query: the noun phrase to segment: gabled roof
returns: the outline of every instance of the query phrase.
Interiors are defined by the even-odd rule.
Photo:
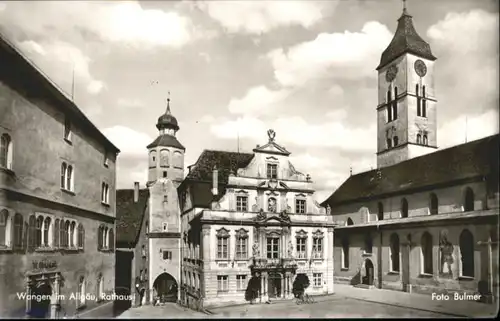
[[[270,142],[263,146],[258,146],[257,148],[253,149],[253,152],[258,153],[265,153],[283,155],[288,156],[292,154],[283,147],[273,141],[270,141]]]
[[[211,191],[212,186],[213,172],[215,166],[218,171],[218,195],[216,199],[222,197],[225,193],[225,188],[228,183],[228,178],[231,173],[235,173],[239,168],[243,168],[247,166],[253,158],[254,154],[223,151],[208,150],[204,150],[199,157],[196,163],[190,167],[190,171],[179,188],[179,190],[189,187],[194,207],[209,207],[214,198]]]
[[[116,191],[116,243],[126,243],[133,247],[136,243],[138,235],[140,231],[148,200],[149,200],[149,189],[143,189],[139,190],[138,202],[134,202],[134,189],[122,189]]]
[[[382,54],[379,66],[376,69],[378,70],[386,65],[398,57],[405,53],[410,53],[423,58],[433,61],[437,59],[432,53],[431,50],[430,45],[421,38],[416,31],[412,20],[412,16],[407,13],[405,8],[402,15],[398,20],[398,25],[394,36],[388,47],[386,48]]]
[[[421,188],[431,188],[439,184],[445,184],[464,179],[476,178],[482,176],[490,180],[495,180],[498,186],[499,156],[499,134],[438,151],[433,153],[418,157],[390,166],[365,172],[351,176],[325,201],[320,205],[324,206],[328,205],[333,206],[357,201],[365,199],[373,199],[382,198],[386,194]]]
[[[159,136],[152,142],[152,143],[147,146],[148,149],[155,147],[161,146],[166,147],[172,147],[177,148],[185,151],[185,147],[178,141],[176,137],[168,134],[164,134]]]

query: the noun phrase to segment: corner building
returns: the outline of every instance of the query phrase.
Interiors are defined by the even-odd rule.
[[[313,198],[312,182],[310,177],[296,170],[289,160],[290,152],[275,142],[275,132],[268,130],[269,142],[263,146],[257,146],[252,153],[243,153],[208,150],[203,151],[195,164],[189,167],[189,173],[178,189],[182,213],[182,250],[181,301],[194,309],[232,302],[245,302],[244,294],[251,276],[259,276],[261,284],[260,301],[292,298],[292,283],[298,274],[306,274],[310,281],[309,292],[313,294],[333,293],[333,224],[331,219]]]
[[[378,140],[377,169],[350,176],[323,204],[339,225],[335,230],[335,281],[365,287],[386,288],[408,292],[435,293],[457,293],[480,294],[483,302],[496,302],[498,298],[499,140],[499,134],[437,151],[437,103],[434,88],[434,57],[428,44],[417,34],[410,15],[404,9],[392,41],[383,53],[378,67],[379,101],[377,108]]]
[[[25,317],[59,318],[75,316],[94,317],[112,316],[113,302],[107,301],[102,295],[114,293],[115,256],[114,252],[116,159],[119,151],[85,116],[76,105],[72,102],[15,49],[6,39],[0,37],[0,119],[0,316],[16,318]],[[52,295],[52,299],[30,300],[29,295]],[[71,294],[84,297],[71,298]],[[88,299],[93,295],[97,300]]]

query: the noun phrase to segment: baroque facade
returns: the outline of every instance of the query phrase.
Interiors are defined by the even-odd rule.
[[[252,153],[244,153],[204,150],[194,165],[189,167],[189,173],[178,189],[181,204],[182,240],[181,302],[195,309],[232,301],[245,301],[244,295],[249,279],[253,276],[258,277],[261,283],[260,300],[293,298],[292,287],[295,276],[306,273],[310,282],[309,292],[318,294],[333,293],[333,226],[331,219],[313,198],[314,192],[310,176],[298,172],[289,160],[290,152],[275,142],[275,132],[268,130],[269,142],[263,146],[257,146]]]
[[[4,317],[35,317],[56,318],[66,316],[111,316],[113,303],[104,295],[113,293],[115,263],[114,252],[116,159],[119,151],[84,115],[75,104],[62,93],[6,40],[0,36],[0,58],[2,65],[0,72],[0,295],[0,315]],[[47,295],[38,301],[36,295]]]
[[[146,188],[140,189],[139,182],[134,183],[134,189],[117,190],[117,266],[122,267],[116,271],[117,287],[125,294],[131,294],[131,305],[137,306],[145,304],[169,301],[177,302],[180,274],[180,234],[180,213],[177,190],[184,176],[184,155],[185,149],[177,139],[176,134],[179,129],[177,120],[172,114],[170,108],[170,99],[167,99],[167,111],[159,117],[156,127],[159,131],[159,135],[147,148],[149,158],[148,167],[148,177]],[[126,309],[127,305],[120,308]]]
[[[437,151],[436,103],[434,88],[434,58],[429,46],[415,31],[411,16],[404,10],[391,43],[383,53],[379,67],[379,103],[377,107],[378,137],[378,169],[350,176],[323,204],[336,220],[345,223],[335,228],[335,280],[352,284],[426,293],[461,292],[480,294],[483,301],[490,302],[498,300],[498,272],[499,158],[498,152],[499,140],[498,135]]]

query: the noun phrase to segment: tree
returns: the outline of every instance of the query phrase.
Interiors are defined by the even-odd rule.
[[[302,273],[297,275],[293,283],[293,287],[292,291],[295,297],[298,297],[305,292],[305,289],[309,287],[310,283],[309,279],[307,275]]]
[[[252,302],[257,298],[259,297],[259,293],[261,288],[261,285],[260,278],[256,276],[252,276],[248,283],[247,288],[245,292],[245,300],[251,302]]]

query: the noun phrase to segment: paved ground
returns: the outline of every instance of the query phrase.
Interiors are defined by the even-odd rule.
[[[391,306],[378,303],[364,302],[354,299],[336,295],[315,298],[317,303],[296,305],[295,301],[278,302],[269,304],[243,305],[239,306],[215,308],[211,310],[213,314],[207,317],[211,318],[305,318],[386,318],[390,317],[395,318],[446,318],[450,316],[441,314]]]
[[[144,319],[151,318],[174,319],[199,318],[206,318],[207,315],[203,313],[194,311],[180,306],[174,303],[170,303],[163,306],[156,306],[148,305],[129,309],[120,315],[115,318],[122,319]]]

